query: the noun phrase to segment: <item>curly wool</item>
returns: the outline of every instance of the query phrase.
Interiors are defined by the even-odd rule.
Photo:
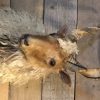
[[[78,54],[79,51],[77,46],[76,42],[73,43],[69,40],[64,40],[60,38],[58,38],[58,43],[59,41],[60,46],[63,50],[63,52],[66,52],[64,53],[69,55],[75,53],[73,54]]]
[[[34,67],[29,65],[25,58],[22,54],[23,53],[17,52],[16,53],[12,55],[8,58],[4,60],[5,61],[0,64],[1,65],[0,68],[0,81],[1,83],[10,82],[14,85],[21,85],[26,84],[29,80],[34,79],[38,79],[42,77],[45,77],[49,72],[45,70],[48,70],[40,67]]]

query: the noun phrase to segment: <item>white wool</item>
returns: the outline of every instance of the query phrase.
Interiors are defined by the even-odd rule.
[[[11,60],[10,58],[5,61],[1,63],[0,64],[1,65],[0,68],[0,83],[10,82],[14,85],[18,85],[17,86],[25,84],[30,80],[33,79],[38,79],[42,77],[45,77],[48,73],[49,75],[48,69],[40,67],[34,66],[30,66],[27,62],[24,57],[20,52],[16,52],[15,55],[14,54],[12,58],[11,56]],[[10,60],[10,62],[8,61]]]
[[[74,53],[77,54],[78,54],[79,51],[77,45],[75,41],[74,43],[69,40],[64,40],[60,38],[57,39],[60,45],[60,46],[66,54],[70,54],[69,55]]]

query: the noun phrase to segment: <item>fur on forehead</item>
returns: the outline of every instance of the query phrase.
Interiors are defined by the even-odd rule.
[[[76,43],[77,42],[72,42],[69,40],[65,40],[60,38],[56,39],[58,40],[59,44],[62,49],[64,53],[69,55],[75,53],[73,54],[78,54],[79,50],[78,51],[78,47]]]

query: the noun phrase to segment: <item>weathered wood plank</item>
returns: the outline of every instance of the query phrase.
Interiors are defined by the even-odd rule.
[[[67,24],[69,29],[68,31],[70,31],[74,28],[76,27],[77,15],[77,0],[45,0],[45,8],[44,17],[44,21],[45,27],[47,32],[54,32],[58,30],[59,28],[65,24]]]
[[[76,27],[77,15],[77,0],[45,0],[45,7],[44,18],[44,22],[45,28],[47,33],[56,32],[59,28],[65,24],[67,24],[69,29],[68,31],[70,32],[72,29]],[[74,74],[71,73],[70,76],[71,74],[72,83],[72,87],[70,88],[63,83],[62,82],[57,75],[52,75],[43,82],[42,99],[43,100],[74,100],[74,78],[75,78]]]
[[[13,86],[10,86],[10,100],[41,100],[41,80],[37,80],[36,82],[36,80],[32,80],[32,81],[27,84],[28,85],[22,86],[17,88]],[[38,21],[38,22],[34,23],[34,26],[36,23],[36,26],[39,22],[40,21],[41,24],[43,21],[42,22],[43,18],[42,20],[43,14],[43,0],[11,0],[11,8],[18,11],[22,11],[23,10],[28,12],[36,16]]]
[[[10,2],[11,6],[11,8],[15,10],[19,10],[17,11],[21,10],[24,10],[29,12],[35,15],[40,18],[44,17],[43,16],[43,0],[11,0],[11,4]]]
[[[100,1],[98,0],[90,0],[86,1],[80,0],[78,2],[78,27],[84,27],[95,26],[99,24],[100,20],[100,10],[99,12],[100,6]],[[90,79],[86,78],[81,75],[77,74],[76,81],[76,100],[99,100],[100,98],[100,80]],[[80,54],[79,58],[78,58],[81,63],[89,68],[93,68],[100,67],[100,52],[99,54],[100,48],[100,41],[96,41],[93,45],[93,46],[88,48],[81,54]]]
[[[74,74],[72,73],[70,73],[71,78],[72,82],[72,86],[71,87],[67,86],[66,87],[66,83],[65,85],[60,78],[59,79],[58,75],[53,75],[53,74],[47,78],[46,79],[45,81],[44,79],[43,85],[42,96],[42,100],[74,100],[74,80],[75,82]]]
[[[10,89],[10,93],[9,100],[41,100],[41,80],[36,80],[38,81],[34,80],[32,81],[31,81],[27,84],[23,86],[19,87],[11,86]]]
[[[0,0],[0,7],[10,7],[10,0]]]
[[[6,84],[0,84],[0,100],[9,100],[9,83],[4,83]]]

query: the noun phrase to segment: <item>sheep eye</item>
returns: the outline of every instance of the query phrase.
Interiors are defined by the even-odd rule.
[[[54,58],[51,58],[49,62],[49,63],[53,68],[56,64],[56,62]]]

